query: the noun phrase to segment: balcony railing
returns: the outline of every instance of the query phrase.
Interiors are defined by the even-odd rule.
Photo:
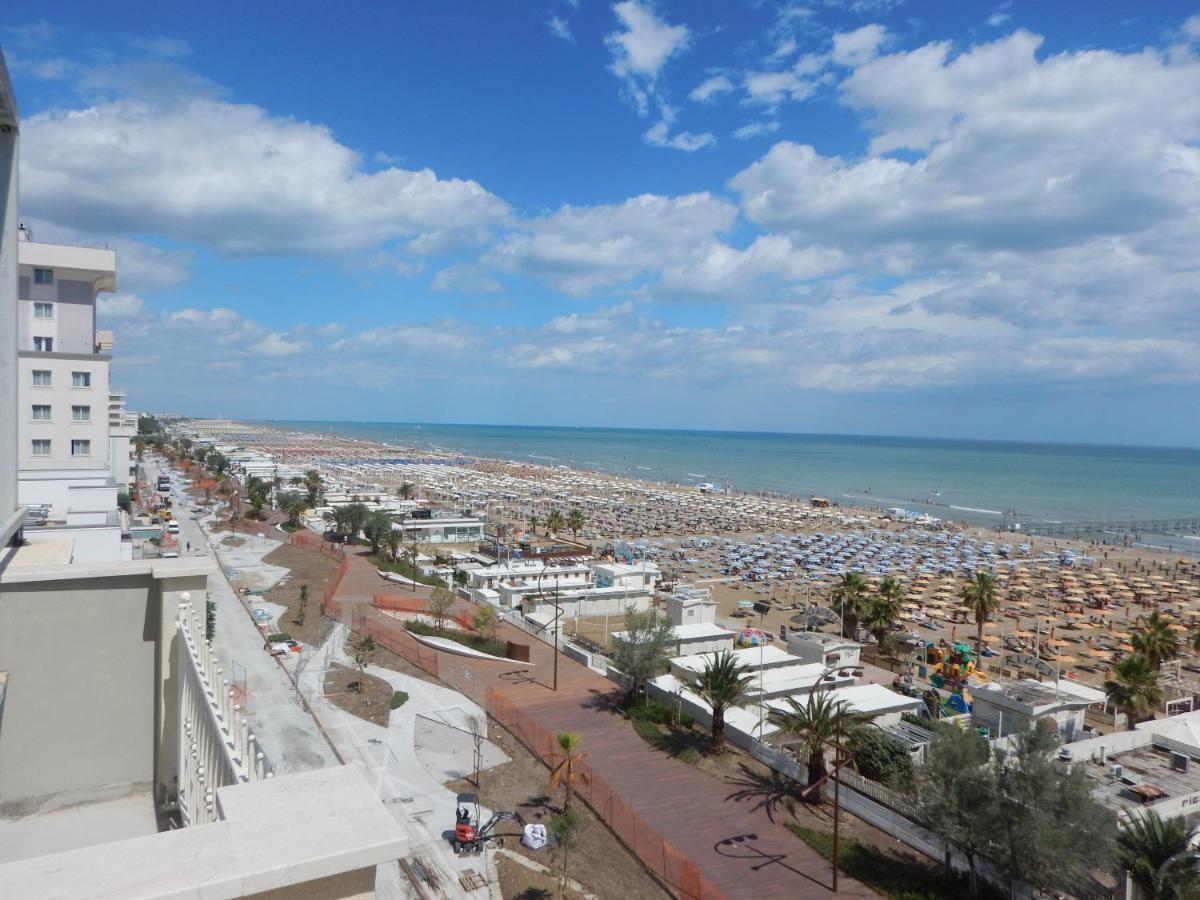
[[[176,632],[177,654],[180,668],[179,687],[179,708],[180,712],[178,805],[183,825],[216,821],[215,796],[219,787],[273,776],[272,768],[234,697],[232,686],[218,665],[211,645],[205,638],[205,621],[188,598],[178,607]]]

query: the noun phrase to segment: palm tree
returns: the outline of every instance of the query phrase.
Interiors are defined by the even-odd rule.
[[[1130,642],[1136,651],[1144,656],[1153,668],[1157,669],[1162,663],[1179,656],[1180,643],[1168,620],[1162,617],[1158,611],[1154,611],[1146,618],[1141,626],[1130,638]]]
[[[535,512],[530,514],[528,522],[531,531],[535,536],[538,528],[541,523],[541,521]]]
[[[865,601],[868,581],[861,573],[847,571],[842,574],[832,591],[833,608],[841,615],[843,622],[843,637],[856,638],[859,622],[865,612]]]
[[[553,509],[548,515],[546,519],[545,525],[548,531],[553,534],[560,530],[564,527],[564,519],[562,514],[558,509]]]
[[[904,601],[904,589],[900,582],[891,575],[883,579],[876,594],[867,605],[864,623],[881,648],[900,612]]]
[[[805,790],[810,793],[809,799],[820,803],[820,792],[812,790],[828,776],[825,759],[826,749],[833,748],[840,754],[848,754],[848,748],[839,740],[857,726],[870,720],[873,716],[851,711],[846,701],[833,699],[825,690],[815,690],[808,695],[805,703],[801,704],[793,697],[785,698],[790,710],[773,712],[773,717],[782,734],[796,738],[800,741],[802,753],[807,757],[807,778]]]
[[[565,786],[565,795],[563,808],[564,813],[569,810],[574,791],[574,787],[577,774],[586,780],[586,776],[578,771],[578,767],[588,754],[578,752],[582,737],[576,732],[568,730],[556,733],[555,738],[564,759],[552,770],[549,780],[549,787],[552,791],[557,788],[560,782]]]
[[[977,665],[981,665],[983,650],[983,634],[984,626],[999,606],[1000,602],[997,579],[992,573],[977,571],[973,579],[962,588],[962,598],[965,604],[973,613],[977,626],[976,652],[978,656]]]
[[[1113,679],[1105,681],[1103,687],[1108,698],[1116,707],[1127,714],[1129,729],[1133,730],[1136,720],[1157,708],[1162,700],[1162,691],[1158,684],[1158,672],[1141,653],[1133,653],[1123,658],[1113,666]]]
[[[728,708],[738,706],[747,696],[746,688],[753,678],[746,666],[739,663],[729,650],[708,659],[695,684],[696,693],[712,708],[711,747],[712,753],[718,754],[724,751],[725,712]]]
[[[399,488],[398,493],[401,499],[407,500],[411,498],[414,490],[414,485],[410,482],[403,482]]]
[[[304,483],[308,494],[307,499],[310,506],[316,506],[323,486],[322,479],[319,472],[313,468],[305,472],[304,477]]]
[[[1190,641],[1192,649],[1197,653],[1200,654],[1200,628],[1197,628],[1196,632],[1192,636]]]
[[[584,524],[584,516],[581,508],[575,507],[570,510],[566,519],[566,525],[571,530],[573,537],[577,537]]]
[[[1129,816],[1120,826],[1117,837],[1117,853],[1120,864],[1147,897],[1173,900],[1184,897],[1181,878],[1187,878],[1183,864],[1189,861],[1190,835],[1185,818],[1163,820],[1154,810],[1150,809]]]

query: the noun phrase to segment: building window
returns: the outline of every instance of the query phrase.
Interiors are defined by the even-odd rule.
[[[38,387],[51,387],[51,370],[34,370],[32,374],[33,376],[33,386]]]
[[[76,405],[72,407],[72,420],[76,422],[91,422],[90,406],[82,405]]]
[[[53,338],[49,337],[37,336],[34,339],[34,350],[38,352],[53,352]]]
[[[54,281],[52,269],[34,268],[34,280],[35,284],[44,285],[52,285]]]
[[[72,386],[76,388],[87,388],[91,386],[91,373],[77,371],[72,373]]]
[[[71,440],[71,455],[75,457],[84,456],[90,456],[90,440],[77,440]]]
[[[51,453],[51,441],[48,439],[34,439],[32,442],[32,456],[49,456]]]
[[[33,304],[34,316],[35,319],[48,320],[53,319],[53,304],[49,302],[36,302]]]
[[[33,419],[36,421],[51,421],[51,405],[33,405],[32,410]]]

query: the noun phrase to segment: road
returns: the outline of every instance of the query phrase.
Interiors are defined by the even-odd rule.
[[[215,559],[222,573],[209,581],[209,595],[217,603],[217,621],[214,646],[226,676],[231,682],[244,683],[247,716],[276,775],[338,765],[338,759],[294,689],[291,681],[279,665],[263,648],[264,638],[227,579],[228,563],[213,545],[197,520],[192,518],[191,497],[176,488],[171,497],[180,527],[179,544],[181,555],[209,555]],[[143,464],[148,481],[153,485],[161,471],[159,462],[147,458]]]

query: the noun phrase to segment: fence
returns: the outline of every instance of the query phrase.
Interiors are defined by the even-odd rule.
[[[719,890],[703,879],[694,863],[670,844],[657,829],[645,822],[622,796],[608,786],[607,782],[583,761],[577,764],[576,793],[641,861],[684,900],[713,900],[724,896]],[[489,692],[488,704],[489,714],[547,765],[553,767],[562,761],[554,735],[544,729],[514,703],[503,696],[502,689],[492,688]]]

